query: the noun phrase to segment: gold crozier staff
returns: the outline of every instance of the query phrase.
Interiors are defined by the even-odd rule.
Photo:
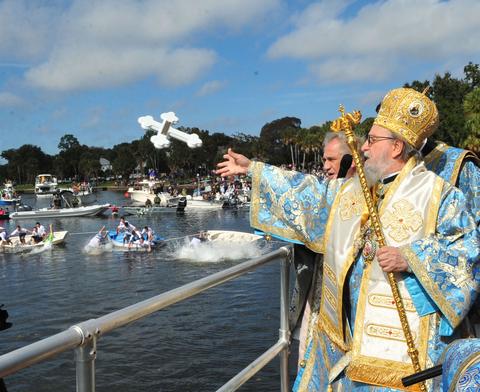
[[[386,242],[381,228],[379,216],[368,185],[364,170],[362,161],[358,153],[355,136],[353,132],[353,126],[358,125],[361,119],[361,115],[360,110],[345,114],[344,106],[340,104],[340,111],[342,116],[333,122],[331,126],[332,131],[337,132],[344,132],[347,138],[347,143],[352,152],[353,158],[355,163],[370,217],[379,246],[380,247],[386,246]],[[418,358],[418,351],[415,346],[414,341],[409,325],[405,309],[395,277],[394,272],[388,272],[387,276],[401,323],[402,328],[408,347],[408,353],[411,359],[415,372],[419,372],[422,370]],[[426,387],[424,381],[420,385],[420,391],[426,391]],[[372,259],[364,261],[368,264]]]

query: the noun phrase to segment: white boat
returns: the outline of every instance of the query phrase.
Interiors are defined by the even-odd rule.
[[[53,218],[74,217],[91,216],[95,216],[100,214],[109,209],[110,204],[103,204],[101,205],[84,206],[73,208],[58,208],[60,209],[47,208],[29,211],[18,211],[10,214],[10,218],[17,219],[22,219]]]
[[[74,186],[65,190],[62,190],[61,194],[64,199],[71,207],[84,206],[94,203],[97,199],[96,194],[93,189],[89,184],[83,184],[79,186]]]
[[[52,236],[48,235],[43,241],[36,243],[33,242],[31,235],[25,236],[25,244],[22,244],[18,236],[14,236],[9,238],[11,244],[2,245],[0,248],[4,251],[11,252],[18,252],[31,250],[36,248],[40,248],[48,244],[55,245],[63,243],[69,231],[55,231]]]
[[[7,212],[13,212],[17,206],[21,204],[21,199],[16,193],[12,183],[10,182],[6,182],[1,192],[0,199],[0,207],[3,211]]]
[[[176,197],[172,197],[169,193],[160,191],[163,184],[161,182],[154,180],[142,180],[132,187],[129,187],[127,192],[129,196],[134,203],[145,205],[146,203],[163,207],[172,205],[176,205],[175,204]]]
[[[264,237],[258,235],[245,232],[218,230],[207,230],[194,235],[168,240],[171,252],[180,260],[186,260],[194,262],[216,262],[224,260],[238,260],[256,257],[264,253],[269,248],[269,244],[265,241],[261,241]]]
[[[205,210],[222,209],[223,203],[222,201],[214,200],[209,200],[205,199],[201,196],[193,196],[188,195],[186,198],[186,203],[185,210],[188,211]]]
[[[57,190],[58,185],[57,178],[49,174],[38,174],[35,179],[35,195],[38,197],[51,197]]]
[[[174,207],[165,207],[153,206],[149,207],[141,206],[123,206],[122,208],[123,212],[127,215],[150,215],[168,213],[176,213],[178,208]]]
[[[259,240],[264,239],[264,237],[256,234],[245,232],[232,231],[222,230],[209,230],[204,232],[203,232],[205,236],[208,241],[234,242],[254,242]]]

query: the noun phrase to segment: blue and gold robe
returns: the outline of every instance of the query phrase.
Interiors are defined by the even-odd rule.
[[[478,264],[479,250],[479,239],[475,224],[465,205],[465,198],[461,192],[444,182],[440,194],[438,211],[433,211],[436,217],[435,234],[415,241],[401,248],[410,256],[409,264],[415,274],[405,274],[404,280],[411,282],[409,288],[418,316],[431,318],[426,345],[427,355],[425,366],[429,367],[436,363],[446,344],[456,337],[458,327],[477,295],[479,289],[480,273]],[[316,177],[294,172],[287,172],[255,161],[249,171],[252,177],[251,225],[255,228],[280,238],[301,242],[314,251],[325,253],[325,235],[330,214],[337,198],[349,180],[319,181]],[[379,387],[352,381],[343,370],[348,360],[348,345],[334,340],[321,323],[317,323],[311,332],[304,363],[298,375],[294,389],[304,391],[326,391],[329,386],[336,390],[369,390],[388,391],[397,389],[386,387]],[[359,251],[342,285],[347,288],[349,308],[345,310],[348,323],[345,327],[345,335],[353,335],[362,280],[366,263],[363,254]],[[437,390],[440,386],[437,381],[428,383],[431,390]]]
[[[435,147],[432,151],[425,156],[425,164],[427,168],[435,173],[451,184],[459,188],[465,194],[467,208],[471,211],[474,216],[477,226],[480,225],[480,161],[476,155],[469,151],[439,143]]]

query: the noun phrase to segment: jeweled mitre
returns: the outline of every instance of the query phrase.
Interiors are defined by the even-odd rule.
[[[421,147],[423,141],[428,137],[432,135],[438,126],[439,120],[438,111],[434,102],[429,99],[426,95],[409,88],[399,88],[389,91],[382,101],[380,109],[374,123],[389,130],[395,134],[400,136],[417,149]]]

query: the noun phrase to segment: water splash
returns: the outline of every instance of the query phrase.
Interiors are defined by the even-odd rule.
[[[97,255],[101,254],[105,252],[111,252],[113,249],[113,245],[110,241],[104,242],[99,241],[99,240],[96,236],[89,240],[89,242],[84,246],[83,251],[83,253],[90,255]]]
[[[268,250],[263,241],[228,242],[224,241],[220,241],[202,242],[193,246],[188,238],[184,242],[180,242],[175,249],[169,251],[171,257],[176,259],[202,263],[211,262],[211,263],[229,260],[239,260],[257,257],[263,254]]]

